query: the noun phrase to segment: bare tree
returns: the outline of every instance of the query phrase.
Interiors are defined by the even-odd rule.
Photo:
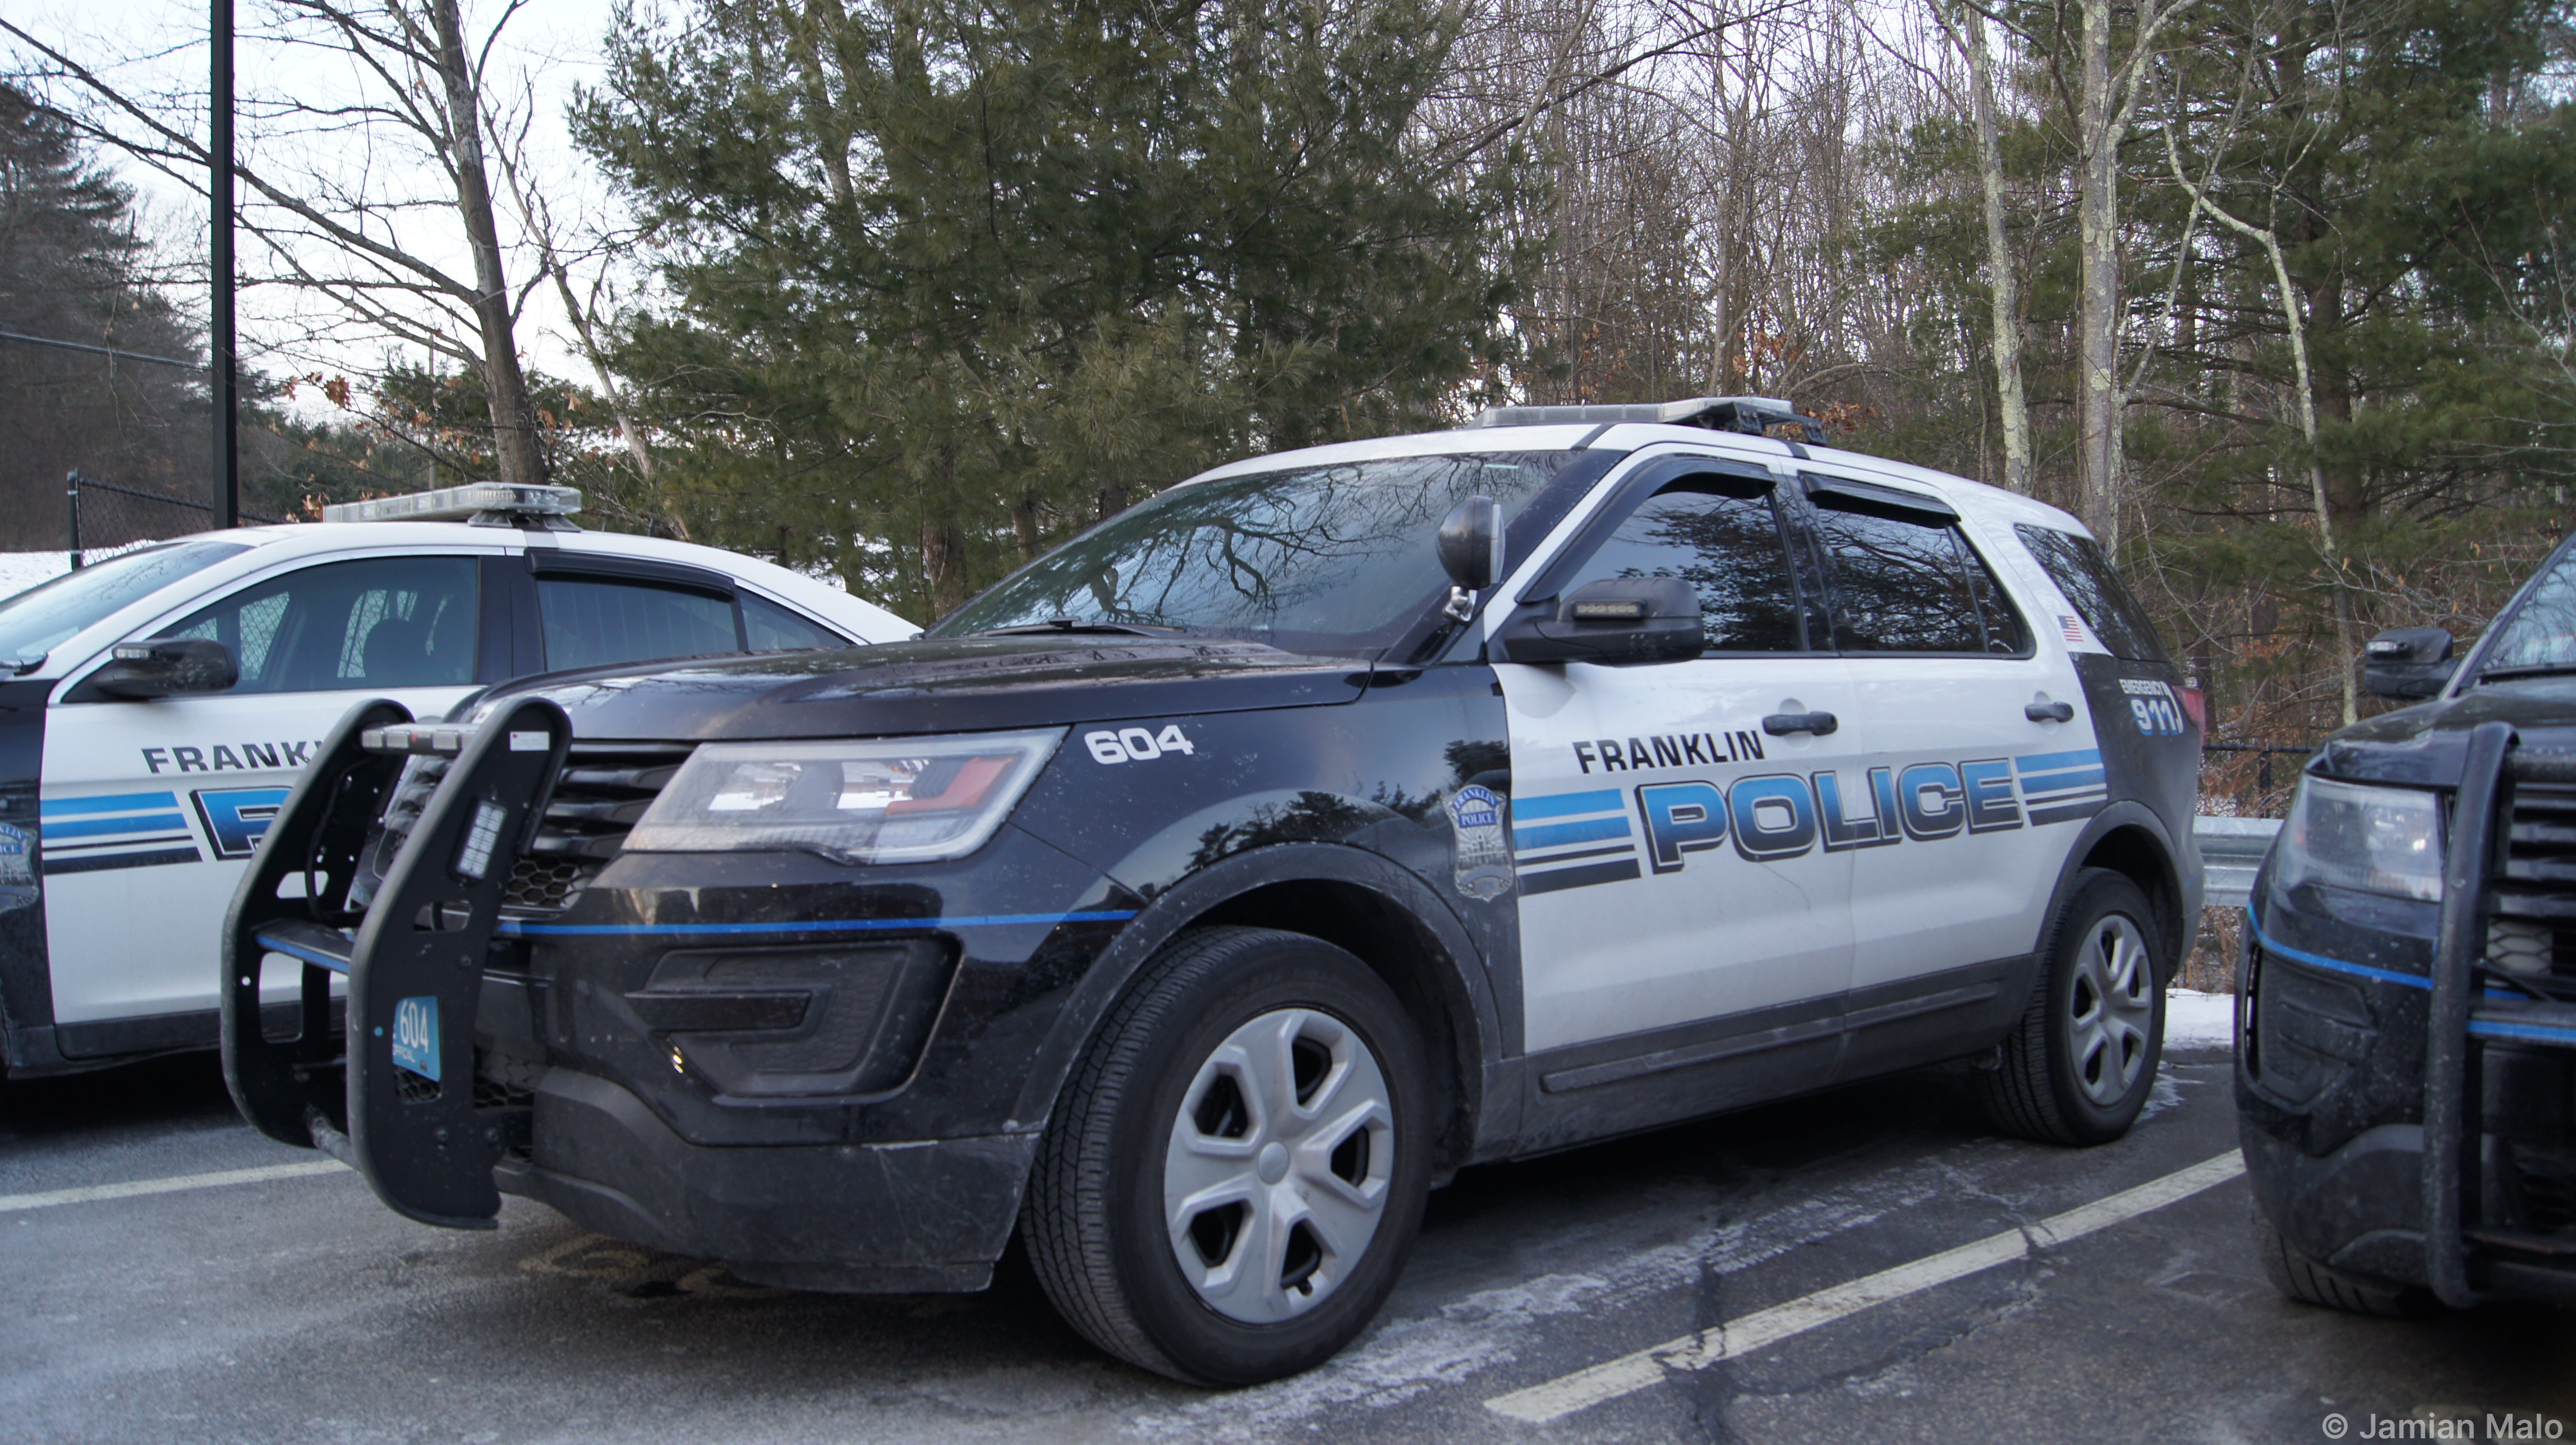
[[[2035,480],[2031,423],[2022,365],[2021,305],[2017,259],[2008,243],[2004,169],[1998,132],[1997,99],[1983,14],[1973,4],[1936,0],[1933,14],[1969,62],[1969,100],[1980,186],[1990,299],[1990,357],[1996,375],[2005,460],[2005,487],[2020,494],[2032,494]]]
[[[510,253],[524,238],[503,236],[489,172],[495,48],[526,0],[505,0],[498,15],[469,34],[461,0],[269,0],[260,36],[298,59],[294,93],[252,93],[241,104],[253,143],[236,159],[235,174],[247,191],[238,224],[261,244],[275,271],[248,283],[289,286],[323,300],[332,315],[317,330],[387,339],[480,374],[489,411],[493,465],[501,481],[544,481],[547,465],[516,336],[530,288],[548,278],[543,270],[514,284]],[[189,97],[134,93],[111,82],[102,70],[0,17],[0,28],[82,98],[61,108],[92,136],[192,184],[211,160],[189,123]]]

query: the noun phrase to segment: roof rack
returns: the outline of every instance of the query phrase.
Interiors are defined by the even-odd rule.
[[[530,526],[559,531],[580,530],[566,518],[583,507],[582,492],[574,487],[486,482],[323,507],[323,522],[468,520],[475,525],[506,527]]]
[[[1819,419],[1797,411],[1792,403],[1782,399],[1746,396],[1692,398],[1657,404],[1516,406],[1487,408],[1470,426],[1474,428],[1535,425],[1636,423],[1692,426],[1747,435],[1767,435],[1771,426],[1796,425],[1809,445],[1826,445],[1826,430]]]

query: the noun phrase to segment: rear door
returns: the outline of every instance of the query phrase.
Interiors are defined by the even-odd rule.
[[[1839,999],[1849,980],[1851,854],[1833,845],[1812,782],[1846,768],[1849,733],[1766,729],[1766,719],[1788,714],[1850,716],[1855,703],[1847,665],[1811,645],[1817,598],[1784,533],[1779,480],[1759,466],[1708,459],[1652,460],[1625,482],[1573,546],[1520,594],[1520,606],[1553,609],[1558,594],[1605,577],[1678,576],[1699,590],[1708,651],[1700,660],[1644,666],[1497,664],[1513,744],[1511,826],[1518,882],[1527,1049],[1540,1058],[1541,1089],[1570,1100],[1606,1083],[1636,1083],[1653,1095],[1635,1106],[1670,1116],[1818,1083],[1830,1070]],[[1866,813],[1865,799],[1835,802]]]
[[[45,732],[40,814],[47,931],[55,1012],[67,1055],[157,1046],[151,1039],[108,1037],[80,1025],[214,1009],[220,925],[241,871],[317,741],[357,697],[393,696],[421,715],[443,712],[485,679],[482,553],[407,549],[400,554],[310,561],[267,575],[139,635],[203,637],[223,642],[239,662],[240,682],[224,693],[142,701],[107,698],[76,677],[56,693]],[[280,978],[275,1001],[292,998],[293,980]]]
[[[1851,671],[1860,758],[1870,788],[1893,795],[1897,827],[1852,855],[1853,964],[1848,1074],[1866,1073],[1942,1052],[1956,1033],[2018,1006],[2015,962],[2032,950],[2066,850],[2099,800],[2100,771],[2081,684],[2062,649],[2042,644],[1948,504],[1928,494],[1811,468],[1800,477],[1832,607],[1831,644]]]
[[[554,671],[751,650],[733,581],[719,572],[679,564],[535,546],[529,552],[534,594],[534,640],[540,661],[524,671]],[[778,630],[779,622],[756,613],[765,641]]]

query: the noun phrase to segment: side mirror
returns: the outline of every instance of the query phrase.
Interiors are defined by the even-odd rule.
[[[2457,667],[2453,636],[2446,628],[2393,628],[2380,633],[2367,644],[2364,653],[2364,687],[2374,695],[2404,700],[2420,700],[2438,695]]]
[[[1572,590],[1551,607],[1535,609],[1511,620],[1496,634],[1497,660],[1524,663],[1584,661],[1608,665],[1640,665],[1696,659],[1706,644],[1698,595],[1689,581],[1668,577],[1603,579]]]
[[[167,637],[115,645],[109,663],[90,676],[89,686],[105,696],[127,699],[150,699],[175,695],[220,692],[235,686],[239,675],[235,656],[221,642],[199,638]]]
[[[1504,527],[1499,503],[1489,496],[1476,495],[1459,502],[1441,523],[1437,536],[1437,550],[1443,568],[1456,586],[1475,593],[1499,581],[1504,565]]]

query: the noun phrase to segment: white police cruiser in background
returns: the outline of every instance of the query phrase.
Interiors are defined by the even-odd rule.
[[[443,710],[479,686],[528,673],[677,656],[842,645],[908,636],[914,628],[882,609],[777,566],[702,546],[574,529],[577,490],[484,484],[328,508],[322,524],[256,527],[203,534],[123,553],[0,601],[0,1008],[10,1074],[68,1070],[156,1051],[214,1046],[219,922],[247,859],[320,739],[357,696],[394,696],[426,714]],[[278,998],[295,997],[289,972]]]
[[[1455,1171],[1918,1065],[1965,1060],[2004,1128],[2069,1144],[2120,1136],[2153,1087],[2167,982],[2200,902],[2193,818],[2200,706],[2079,524],[2034,500],[1822,444],[1821,428],[1776,402],[1724,397],[1662,406],[1506,409],[1475,428],[1270,455],[1211,471],[1113,518],[1000,582],[914,641],[861,651],[698,662],[503,685],[438,723],[390,700],[352,710],[286,805],[237,897],[227,943],[227,1079],[263,1132],[352,1159],[387,1204],[426,1223],[491,1228],[504,1190],[544,1201],[592,1228],[800,1288],[894,1291],[980,1288],[1016,1230],[1065,1318],[1109,1352],[1185,1380],[1238,1385],[1312,1366],[1360,1332],[1393,1286],[1431,1184]],[[258,1024],[255,964],[302,963],[309,1027],[293,1040]],[[346,973],[350,1050],[319,1025],[328,985]],[[529,868],[575,871],[542,900],[515,884]]]

